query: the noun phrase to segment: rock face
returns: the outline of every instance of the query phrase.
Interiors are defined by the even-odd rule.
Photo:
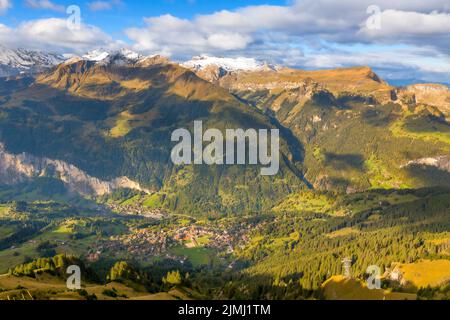
[[[281,105],[295,104],[300,107],[313,96],[320,91],[333,94],[337,98],[343,96],[358,96],[373,99],[374,103],[386,104],[392,102],[401,104],[405,110],[410,106],[435,109],[437,116],[450,121],[450,91],[446,85],[436,84],[417,84],[399,88],[391,86],[380,78],[370,67],[361,67],[343,68],[331,70],[317,70],[311,71],[273,66],[251,59],[242,58],[234,59],[207,57],[197,57],[181,65],[195,72],[201,78],[220,86],[250,103],[263,109],[269,108],[276,112],[281,109]]]
[[[60,179],[70,191],[85,196],[90,196],[94,195],[99,196],[111,193],[113,191],[120,188],[127,188],[150,193],[150,191],[143,188],[137,183],[126,177],[119,177],[109,181],[103,181],[97,178],[93,177],[76,167],[63,161],[37,157],[24,153],[16,155],[7,152],[3,144],[0,143],[0,184],[7,185],[13,185],[24,182],[30,179],[45,176],[50,176]]]
[[[450,172],[450,156],[445,156],[431,157],[427,158],[423,158],[416,160],[408,162],[405,167],[407,167],[415,165],[419,165],[433,167],[437,168],[440,170]]]
[[[420,104],[432,106],[437,107],[446,117],[450,118],[450,91],[447,86],[439,84],[414,84],[398,90],[398,96],[404,100],[406,100],[414,104]]]
[[[377,95],[381,100],[390,99],[393,88],[385,82],[368,67],[360,67],[346,68],[331,70],[319,70],[313,71],[294,69],[271,65],[251,59],[239,58],[241,59],[231,59],[207,57],[198,57],[181,65],[190,69],[202,78],[208,81],[219,83],[222,87],[233,90],[290,89],[301,87],[305,81],[313,81],[320,84],[328,90],[336,94],[346,92]]]

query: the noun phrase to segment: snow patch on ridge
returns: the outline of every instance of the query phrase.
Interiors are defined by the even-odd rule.
[[[0,77],[12,76],[24,73],[37,73],[54,66],[66,60],[65,56],[54,53],[22,49],[11,49],[0,46]]]
[[[187,68],[194,69],[195,71],[199,71],[204,69],[210,66],[214,66],[219,67],[223,69],[228,72],[237,71],[256,71],[263,70],[268,68],[275,69],[274,67],[269,65],[266,63],[258,61],[253,58],[237,57],[239,58],[233,58],[213,57],[204,55],[195,57],[191,60],[183,63],[181,65]]]
[[[82,56],[81,59],[84,60],[95,62],[102,65],[111,64],[123,65],[136,63],[144,59],[149,58],[138,53],[124,48],[119,50],[113,51],[109,51],[101,49],[92,51]]]

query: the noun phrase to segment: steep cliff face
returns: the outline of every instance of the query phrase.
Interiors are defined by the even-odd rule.
[[[119,177],[109,181],[103,181],[90,175],[76,167],[63,161],[37,157],[24,153],[16,155],[7,152],[3,144],[0,143],[0,184],[7,185],[13,185],[24,182],[30,179],[45,176],[50,176],[61,180],[70,191],[85,196],[99,196],[111,193],[113,191],[120,188],[127,188],[150,193],[150,191],[141,187],[139,184],[126,177]]]
[[[414,84],[398,90],[398,96],[403,100],[411,102],[409,103],[426,105],[436,107],[450,120],[450,91],[447,86],[439,84]]]

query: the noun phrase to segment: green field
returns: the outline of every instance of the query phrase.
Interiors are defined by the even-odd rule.
[[[181,257],[187,257],[189,262],[191,262],[194,267],[198,267],[204,265],[208,265],[213,262],[218,260],[216,254],[213,250],[206,248],[201,247],[195,248],[187,248],[183,246],[178,246],[170,249],[171,253]]]

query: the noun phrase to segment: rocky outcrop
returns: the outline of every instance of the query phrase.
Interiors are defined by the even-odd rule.
[[[416,165],[434,167],[439,169],[440,170],[450,172],[450,156],[445,156],[432,157],[424,158],[408,162],[404,167],[408,167]]]
[[[15,185],[37,177],[50,176],[59,179],[65,184],[69,191],[85,196],[99,196],[108,194],[119,188],[127,188],[149,193],[150,191],[141,187],[138,183],[133,181],[126,177],[119,177],[109,181],[104,181],[89,175],[75,166],[67,163],[63,161],[37,157],[25,153],[19,154],[11,154],[6,151],[4,145],[0,143],[0,184],[7,185]]]
[[[157,65],[160,65],[173,64],[168,58],[158,55],[154,55],[156,56],[151,56],[143,58],[139,61],[136,64],[137,67],[149,67]]]
[[[448,118],[450,118],[450,91],[446,85],[436,84],[415,84],[402,88],[398,89],[397,94],[400,100],[407,104],[420,105],[418,104],[432,106],[437,108]]]

